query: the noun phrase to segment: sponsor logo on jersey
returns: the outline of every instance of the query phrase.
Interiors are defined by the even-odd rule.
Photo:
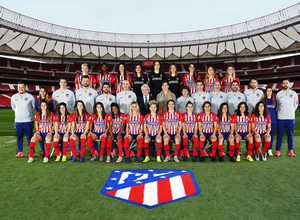
[[[201,192],[192,171],[188,170],[166,169],[126,169],[124,170],[116,170],[112,171],[109,177],[101,190],[101,194],[113,198],[137,205],[139,205],[150,209],[164,204],[173,202],[197,195]]]

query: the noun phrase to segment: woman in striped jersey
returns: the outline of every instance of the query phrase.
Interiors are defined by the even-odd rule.
[[[120,63],[119,66],[118,73],[115,77],[116,93],[116,94],[123,91],[123,86],[122,88],[123,80],[128,80],[130,85],[131,85],[132,82],[131,79],[130,75],[126,73],[126,71],[124,63]]]
[[[183,124],[182,126],[183,130],[183,136],[182,136],[184,155],[184,161],[188,163],[188,158],[189,152],[188,151],[189,140],[194,142],[193,143],[193,162],[196,162],[196,158],[198,146],[198,139],[199,141],[197,134],[198,127],[197,122],[198,115],[197,114],[193,112],[194,107],[192,102],[189,101],[186,105],[186,108],[187,112],[183,113],[181,116],[181,120]]]
[[[262,154],[262,160],[265,161],[267,160],[266,155],[271,143],[271,138],[270,134],[271,130],[271,120],[270,116],[269,111],[266,104],[262,101],[261,101],[256,104],[256,105],[252,115],[252,131],[254,132],[255,146],[255,160],[259,162],[259,148],[262,140],[264,142],[264,146]]]
[[[200,162],[204,162],[205,161],[205,157],[204,150],[205,146],[204,145],[206,140],[208,140],[212,142],[212,149],[216,149],[217,147],[217,139],[216,135],[218,127],[217,124],[217,116],[215,113],[211,112],[211,106],[210,102],[206,101],[203,105],[203,112],[199,114],[198,119],[198,125],[200,136]],[[214,160],[212,156],[212,161],[216,161]]]
[[[248,112],[248,107],[246,103],[244,102],[240,102],[236,111],[236,114],[234,115],[235,129],[235,143],[236,141],[235,147],[237,156],[236,161],[240,162],[240,142],[242,139],[247,141],[248,143],[247,160],[251,162],[253,161],[252,157],[251,156],[253,148],[253,137],[251,134],[251,116]],[[234,146],[230,145],[229,149],[229,153],[230,161],[234,162],[233,156],[234,152]]]
[[[209,93],[214,91],[213,87],[214,81],[218,80],[219,82],[219,80],[215,71],[213,67],[211,66],[209,66],[206,72],[206,75],[204,79],[203,78],[203,83],[205,87],[205,88],[204,92]]]
[[[233,116],[229,114],[229,110],[228,105],[227,103],[222,103],[218,112],[218,138],[218,142],[219,160],[220,162],[224,162],[223,157],[223,143],[224,141],[228,141],[231,147],[229,148],[234,149],[234,131],[235,125]],[[214,157],[216,152],[216,149],[212,149],[212,157]]]
[[[94,145],[93,141],[98,139],[101,140],[101,147],[99,155],[99,161],[103,161],[104,150],[105,150],[107,140],[107,136],[109,129],[108,116],[109,115],[105,113],[105,110],[103,104],[104,103],[98,102],[94,105],[94,114],[92,114],[87,122],[87,126],[89,127],[89,131],[87,139],[88,146],[92,155],[90,161],[94,161],[97,157],[97,153],[94,149]],[[106,162],[109,163],[110,161],[111,144],[107,144],[107,158]],[[93,127],[93,132],[92,130]]]
[[[59,103],[57,107],[56,114],[53,121],[54,122],[54,126],[55,134],[53,138],[53,146],[55,150],[57,156],[55,161],[57,162],[60,161],[61,157],[60,156],[59,141],[63,140],[63,153],[62,162],[66,162],[66,156],[68,149],[68,143],[72,120],[72,115],[68,113],[66,105],[66,103]]]
[[[140,156],[142,152],[143,148],[143,142],[144,142],[142,134],[143,134],[143,116],[140,112],[139,106],[137,102],[136,103],[135,101],[131,103],[130,108],[130,112],[127,116],[126,123],[126,135],[124,139],[124,143],[125,147],[124,146],[126,157],[126,163],[130,163],[129,147],[129,143],[135,140],[138,142],[137,156],[136,161],[138,164],[140,161]]]
[[[235,70],[234,66],[231,65],[227,67],[227,69],[225,77],[223,78],[221,83],[222,91],[226,93],[230,91],[231,91],[231,84],[233,80],[236,80],[240,86],[240,82],[239,80],[236,76],[235,74]]]
[[[189,87],[190,89],[190,94],[197,92],[197,87],[196,85],[198,80],[201,80],[200,74],[199,76],[198,74],[195,66],[192,62],[189,66],[189,73],[185,74],[184,77],[183,84]]]
[[[43,164],[48,162],[48,158],[50,151],[51,147],[52,133],[54,129],[53,128],[53,121],[54,115],[50,110],[48,106],[48,104],[46,100],[42,100],[40,103],[40,107],[38,112],[35,115],[35,124],[36,132],[32,138],[31,139],[29,149],[29,156],[28,163],[29,163],[33,162],[33,158],[35,147],[35,143],[38,142],[46,140],[46,151],[45,156],[43,160]]]
[[[123,150],[123,133],[125,130],[126,116],[125,114],[120,112],[119,104],[113,103],[111,105],[111,113],[108,117],[109,127],[109,131],[107,147],[112,147],[113,149],[113,156],[116,156],[115,143],[112,141],[116,140],[118,141],[119,155],[118,159],[117,159],[116,163],[120,163],[122,162]],[[114,144],[114,146],[111,145]]]
[[[80,162],[84,162],[84,155],[86,148],[86,135],[88,131],[89,127],[88,128],[87,122],[90,116],[87,112],[84,104],[83,101],[79,100],[76,105],[76,111],[73,115],[71,128],[70,147],[72,157],[71,161],[74,162],[76,161],[76,156],[75,141],[78,141],[80,138]]]
[[[145,135],[144,140],[144,147],[146,159],[142,162],[146,162],[150,161],[149,156],[149,143],[154,140],[157,144],[157,162],[161,162],[160,155],[161,155],[162,145],[162,139],[161,135],[162,129],[162,117],[158,114],[157,113],[157,103],[155,100],[151,100],[149,103],[151,113],[147,114],[144,119],[144,131]]]
[[[180,135],[182,127],[181,116],[180,112],[176,111],[175,108],[175,101],[170,99],[167,103],[167,111],[163,113],[162,118],[164,135],[163,140],[164,138],[164,147],[166,155],[164,162],[166,162],[170,161],[169,142],[174,140],[175,144],[174,162],[179,162],[178,155],[180,149],[181,135]]]

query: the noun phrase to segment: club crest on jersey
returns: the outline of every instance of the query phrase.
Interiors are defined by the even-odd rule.
[[[89,93],[90,98],[92,95],[92,93]]]
[[[241,97],[238,97],[238,100],[241,100]]]
[[[220,99],[223,99],[223,96],[221,94]]]
[[[293,98],[293,96],[294,95],[290,94],[290,98]],[[25,100],[26,100],[26,99],[25,98]]]
[[[127,97],[130,99],[133,97],[130,95]]]
[[[69,96],[69,94],[66,94],[67,99]]]
[[[109,101],[112,102],[112,98],[109,98]]]
[[[203,100],[206,100],[206,98],[207,97],[203,96]]]
[[[28,101],[28,98],[25,98],[25,101]]]
[[[116,170],[112,171],[109,177],[101,190],[101,194],[113,198],[137,205],[139,205],[150,209],[164,204],[169,203],[188,198],[188,197],[197,195],[201,192],[192,171],[188,170],[166,169],[126,169],[124,170]]]
[[[258,98],[260,96],[258,92],[256,95]]]

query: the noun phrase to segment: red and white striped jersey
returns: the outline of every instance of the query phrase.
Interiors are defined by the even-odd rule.
[[[181,115],[181,119],[182,123],[184,123],[185,132],[188,133],[195,133],[195,126],[197,121],[198,115],[196,113],[192,113],[191,117],[187,112]]]
[[[103,119],[101,115],[101,117],[97,117],[96,114],[92,114],[89,119],[89,122],[94,124],[94,128],[93,132],[100,133],[101,133],[105,132],[107,128],[107,124],[108,114],[105,114],[105,118]]]
[[[121,76],[120,74],[120,79],[118,79],[118,75],[115,75],[115,83],[117,83],[117,90],[116,92],[118,93],[123,91],[122,84],[124,80],[124,76]],[[130,84],[132,83],[131,78],[129,74],[126,74],[126,80],[128,80]]]
[[[68,129],[68,124],[65,124],[65,116],[62,116],[61,114],[61,121],[57,129],[57,132],[62,133],[66,133]],[[72,114],[68,114],[67,117],[67,123],[71,123],[72,121]],[[53,121],[54,122],[58,122],[58,115],[55,115]]]
[[[129,114],[127,115],[126,124],[130,125],[129,126],[129,132],[127,133],[134,135],[138,135],[139,133],[140,135],[141,125],[143,125],[143,116],[142,114],[138,115],[131,115]]]
[[[249,123],[251,123],[251,117],[250,113],[248,116],[237,116],[235,113],[234,117],[234,121],[236,124],[236,131],[238,132],[247,133],[249,132],[248,127]]]
[[[78,133],[82,133],[85,132],[86,126],[86,122],[89,120],[90,116],[87,112],[85,118],[86,118],[85,122],[83,116],[79,116],[78,120],[78,124],[76,121],[76,112],[74,113],[73,114],[72,122],[75,122],[75,127],[74,132]]]
[[[162,119],[161,115],[157,114],[155,115],[157,116],[153,117],[150,112],[149,114],[147,114],[144,118],[144,124],[147,125],[147,130],[148,134],[154,136],[158,134],[160,127],[162,124]]]
[[[252,124],[253,122],[255,126],[254,126],[256,131],[260,134],[268,132],[267,131],[267,124],[270,124],[271,122],[270,115],[268,114],[266,119],[264,116],[261,116],[257,117],[254,113],[252,116]]]
[[[99,85],[98,92],[100,94],[102,94],[102,87],[104,83],[109,83],[109,85],[111,89],[111,93],[113,93],[113,91],[112,84],[115,83],[115,78],[112,74],[108,73],[105,75],[104,75],[101,73],[100,73],[96,76],[96,80]]]
[[[222,79],[221,86],[224,87],[224,92],[226,93],[230,91],[231,91],[231,84],[233,80],[239,81],[238,82],[240,86],[240,82],[238,78],[236,76],[235,79],[231,78],[225,78],[225,77]]]
[[[201,124],[201,129],[203,133],[213,133],[214,131],[214,122],[218,122],[216,114],[212,112],[208,115],[205,114],[205,112],[203,112],[199,114],[198,118],[198,122],[202,123]]]
[[[219,130],[221,133],[226,133],[231,132],[231,124],[236,122],[234,122],[234,117],[232,115],[228,115],[228,117],[222,117],[221,120],[218,118]]]
[[[50,116],[47,120],[46,117],[46,115],[42,114],[40,119],[39,114],[39,112],[36,112],[35,117],[35,121],[38,122],[39,126],[39,131],[42,133],[46,133],[50,131],[51,131],[52,127],[52,123],[54,118],[54,114],[51,112],[50,111]]]
[[[178,111],[174,111],[172,115],[169,111],[165,111],[162,116],[162,120],[165,124],[166,128],[168,134],[177,134],[178,132],[179,127],[179,123],[181,120],[181,113]]]
[[[213,86],[214,82],[220,79],[216,78],[218,77],[212,79],[206,78],[203,79],[203,83],[205,87],[204,92],[209,93],[214,91]]]
[[[125,115],[127,114],[121,113],[120,114],[120,115],[114,119],[112,119],[112,114],[113,113],[109,114],[108,119],[108,121],[112,121],[112,132],[116,134],[117,133],[119,133],[123,121],[126,121],[127,116]]]
[[[193,76],[190,75],[190,73],[188,73],[184,75],[184,77],[183,84],[188,86],[190,89],[190,94],[192,94],[196,92],[197,92],[197,88],[196,84],[193,79]],[[199,74],[198,77],[197,81],[200,80],[200,79],[201,78]]]
[[[81,82],[82,80],[83,74],[78,74],[80,75],[77,75],[75,80],[75,84],[79,86],[79,89],[83,88],[83,86]],[[89,85],[92,89],[94,84],[95,85],[96,85],[96,81],[93,75],[89,74],[88,75],[90,79],[90,85]]]

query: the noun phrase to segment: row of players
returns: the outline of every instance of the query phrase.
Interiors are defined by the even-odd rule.
[[[126,69],[125,64],[121,63],[118,66],[118,72],[115,76],[108,72],[107,64],[103,63],[101,68],[101,72],[95,77],[88,73],[89,69],[87,64],[82,64],[81,67],[82,73],[76,76],[75,81],[75,89],[77,90],[83,87],[82,81],[82,77],[86,75],[90,77],[90,82],[89,86],[97,90],[101,95],[103,83],[108,83],[111,89],[112,94],[118,93],[123,91],[123,80],[128,80],[132,87],[133,91],[136,95],[138,97],[142,96],[141,87],[144,84],[150,84],[152,91],[152,95],[156,97],[161,90],[160,86],[162,82],[166,80],[170,86],[170,89],[175,95],[177,99],[180,95],[180,88],[183,84],[189,87],[191,94],[197,92],[196,85],[197,81],[201,80],[201,77],[196,69],[195,65],[192,63],[188,66],[189,72],[184,75],[184,77],[178,74],[177,68],[175,64],[170,64],[168,76],[161,69],[160,62],[155,61],[152,68],[152,71],[147,75],[143,73],[142,65],[140,64],[135,65],[133,75],[132,77],[126,73]],[[207,94],[213,91],[213,85],[214,81],[219,81],[215,70],[213,66],[209,66],[202,81],[204,86],[204,90]],[[222,91],[226,93],[226,92],[230,91],[230,85],[233,80],[237,80],[239,84],[239,79],[235,75],[235,70],[234,66],[228,66],[225,76],[221,81]]]
[[[184,113],[187,101],[194,103],[194,112],[199,114],[203,111],[202,108],[204,102],[210,100],[211,106],[211,111],[216,113],[222,103],[226,101],[228,104],[230,114],[233,115],[239,103],[246,100],[247,105],[249,108],[249,113],[253,113],[251,107],[256,105],[256,103],[262,99],[267,105],[271,115],[271,135],[275,132],[277,103],[278,101],[278,134],[276,148],[276,154],[280,156],[280,151],[282,140],[283,130],[287,127],[289,155],[294,155],[293,150],[293,142],[292,137],[295,119],[295,111],[298,106],[298,98],[296,93],[289,89],[289,80],[285,79],[282,83],[283,90],[278,93],[275,100],[272,89],[268,87],[265,91],[265,96],[261,95],[263,92],[257,89],[257,79],[251,79],[250,83],[251,89],[245,91],[245,95],[239,92],[239,85],[237,81],[231,82],[231,92],[224,95],[220,90],[220,81],[214,81],[214,92],[208,94],[203,91],[203,81],[197,81],[197,92],[190,97],[188,96],[189,92],[189,88],[183,85],[182,96],[175,100],[174,95],[169,90],[168,81],[162,82],[162,91],[157,97],[158,113],[162,115],[166,110],[166,102],[173,99],[177,110],[180,110],[180,113]],[[23,135],[25,130],[29,142],[32,135],[30,135],[30,125],[32,128],[32,117],[34,106],[34,97],[27,93],[26,94],[24,82],[19,82],[18,87],[18,93],[13,96],[11,100],[12,109],[15,111],[15,128],[17,133],[18,153],[17,157],[22,156],[23,146]],[[94,103],[100,101],[104,106],[105,112],[110,113],[111,104],[115,101],[115,97],[110,94],[109,84],[104,83],[102,88],[103,94],[95,98],[90,91],[94,89],[89,88],[89,76],[82,76],[83,88],[76,91],[76,99],[83,101],[88,113],[92,115]],[[65,102],[68,112],[73,112],[75,100],[73,92],[67,89],[67,83],[66,79],[60,79],[60,88],[53,93],[54,102],[49,101],[48,94],[41,88],[40,94],[36,102],[37,112],[41,101],[45,100],[51,106],[50,111],[54,111],[54,103]],[[133,98],[135,94],[129,90],[130,86],[128,81],[124,79],[123,84],[124,91],[117,94],[117,103],[120,107],[121,113],[129,114],[130,102],[137,100]],[[138,98],[138,103],[143,117],[150,112],[149,105],[149,100],[154,99],[150,94],[150,89],[148,85],[144,84],[141,88],[143,96]],[[272,151],[270,151],[269,155],[272,155]]]
[[[174,140],[175,144],[174,162],[179,162],[178,156],[181,140],[183,141],[184,160],[188,162],[188,142],[193,141],[193,154],[192,158],[195,162],[199,145],[200,153],[200,162],[204,162],[205,157],[204,144],[206,140],[211,141],[212,145],[211,155],[212,161],[216,161],[215,156],[218,149],[219,159],[223,163],[223,141],[229,141],[229,155],[230,161],[234,162],[233,155],[236,150],[236,161],[240,161],[239,143],[243,139],[248,142],[247,160],[252,161],[253,140],[252,131],[254,135],[255,145],[254,151],[255,160],[259,161],[259,149],[262,140],[264,144],[261,156],[263,161],[266,161],[266,155],[271,143],[271,121],[269,112],[265,103],[261,101],[257,103],[252,116],[248,112],[247,104],[244,102],[239,103],[238,107],[234,116],[230,115],[227,103],[222,103],[217,115],[211,111],[211,104],[207,100],[203,105],[203,112],[198,115],[192,111],[194,107],[192,102],[188,102],[186,106],[186,113],[182,114],[175,110],[175,101],[170,99],[167,103],[167,111],[162,116],[157,113],[157,102],[153,100],[149,104],[151,112],[144,117],[140,113],[139,107],[137,102],[130,103],[130,112],[127,116],[123,113],[121,113],[118,105],[114,103],[111,106],[111,114],[106,114],[103,104],[99,102],[94,105],[94,113],[91,115],[87,113],[84,102],[78,101],[76,107],[76,112],[72,114],[68,114],[65,102],[58,105],[56,116],[50,112],[46,101],[41,102],[40,110],[35,114],[35,126],[37,131],[32,138],[30,143],[29,158],[28,163],[32,162],[36,142],[46,139],[46,152],[43,162],[47,164],[53,136],[53,145],[57,155],[56,161],[60,161],[59,141],[63,140],[63,152],[62,161],[66,161],[66,157],[69,143],[72,156],[71,162],[76,162],[75,141],[80,141],[80,162],[84,162],[84,156],[87,144],[92,155],[90,161],[96,160],[98,154],[95,150],[93,141],[97,139],[101,140],[101,148],[99,153],[100,161],[103,161],[104,152],[106,147],[107,155],[106,162],[111,162],[110,155],[114,139],[118,141],[119,156],[116,162],[121,163],[124,149],[126,156],[126,163],[130,162],[129,144],[134,140],[138,142],[136,162],[140,162],[140,156],[144,147],[146,157],[143,162],[149,162],[149,142],[154,141],[157,143],[157,162],[161,162],[162,139],[164,144],[164,148],[166,156],[164,162],[170,161],[169,142]]]

